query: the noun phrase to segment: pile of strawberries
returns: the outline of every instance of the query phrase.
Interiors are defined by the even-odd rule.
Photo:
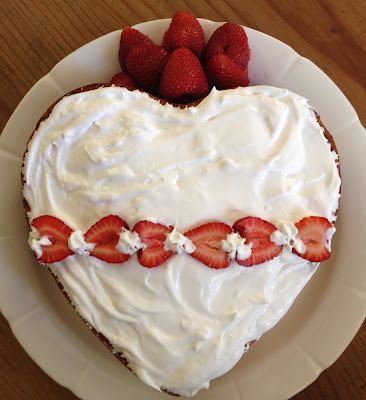
[[[219,89],[228,89],[248,85],[248,64],[250,57],[250,50],[246,33],[241,26],[231,23],[226,23],[215,31],[206,45],[203,30],[198,20],[189,12],[178,12],[173,17],[170,25],[163,38],[162,45],[157,45],[146,35],[131,27],[125,27],[122,31],[120,40],[119,59],[122,71],[113,77],[111,83],[131,89],[140,89],[169,102],[182,104],[191,102],[201,99],[207,95],[212,87]]]

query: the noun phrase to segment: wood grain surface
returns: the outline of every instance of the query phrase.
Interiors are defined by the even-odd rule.
[[[199,17],[220,21],[231,21],[262,31],[287,43],[301,54],[316,63],[341,89],[352,103],[364,126],[366,122],[366,0],[256,0],[218,0],[214,1],[204,0],[143,0],[114,0],[0,0],[0,132],[18,103],[35,82],[48,72],[61,59],[82,45],[102,35],[128,25],[154,19],[171,17],[178,10],[189,10]],[[22,349],[12,334],[5,319],[0,314],[0,400],[76,400],[75,396],[68,390],[58,385],[41,370]],[[340,358],[311,385],[292,399],[298,400],[331,399],[366,399],[366,324],[364,323],[354,340]]]

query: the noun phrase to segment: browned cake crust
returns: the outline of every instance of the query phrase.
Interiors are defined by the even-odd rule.
[[[78,312],[69,295],[64,287],[55,274],[53,274],[50,268],[48,268],[58,287],[85,324],[89,327],[91,331],[108,349],[120,362],[132,372],[133,372],[128,365],[128,361],[122,352],[116,352],[109,340],[86,321]],[[98,88],[111,86],[110,84],[100,83],[79,87],[75,89],[59,99],[50,106],[37,123],[35,128],[29,138],[28,144],[42,121],[48,118],[54,107],[63,97],[82,92],[93,90]],[[315,112],[318,123],[324,130],[324,135],[330,145],[331,151],[338,153],[334,139],[322,122],[319,115]],[[177,104],[171,103],[173,106],[183,108],[199,104],[201,100],[200,100],[186,104]],[[31,211],[29,206],[23,196],[23,202],[26,213],[27,212]],[[162,104],[164,105],[168,102],[150,95]],[[336,163],[339,174],[341,177],[339,157]],[[179,395],[170,392],[161,387],[162,390],[171,395],[179,397]],[[25,183],[23,173],[21,173],[22,186]],[[26,150],[23,157],[23,164],[26,156],[27,150]],[[253,344],[253,341],[246,346]],[[26,216],[28,224],[30,222]]]

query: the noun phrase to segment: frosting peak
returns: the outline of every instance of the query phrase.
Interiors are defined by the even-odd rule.
[[[75,253],[82,255],[87,255],[94,249],[95,245],[95,243],[88,243],[85,241],[84,234],[79,230],[75,230],[70,236],[68,240],[68,245],[71,250]]]
[[[117,250],[125,254],[130,254],[130,255],[136,252],[141,249],[145,248],[146,246],[145,244],[141,242],[140,238],[137,232],[133,231],[130,231],[124,228],[123,228],[119,238],[118,244],[116,246]]]
[[[170,250],[180,255],[180,254],[185,253],[190,254],[194,252],[196,248],[190,239],[179,232],[174,227],[173,231],[168,234],[164,243],[164,249],[166,250]]]
[[[244,260],[250,257],[251,253],[252,243],[245,244],[245,238],[243,238],[236,232],[227,235],[226,239],[221,241],[223,250],[229,253],[229,256],[233,261],[236,257],[240,260]]]
[[[330,227],[326,232],[326,247],[329,252],[331,252],[331,240],[333,236],[333,235],[336,231],[336,228],[334,227]]]
[[[298,253],[302,254],[307,250],[305,245],[298,236],[298,230],[294,224],[290,224],[280,221],[277,225],[279,228],[271,234],[270,239],[275,244],[280,246],[283,245],[285,249],[291,252],[293,247]]]
[[[52,243],[50,239],[46,236],[40,236],[39,232],[36,228],[32,226],[29,235],[28,244],[29,242],[30,247],[35,253],[38,259],[42,256],[42,246],[50,246]]]

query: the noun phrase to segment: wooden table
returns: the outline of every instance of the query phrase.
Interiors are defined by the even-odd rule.
[[[257,29],[284,41],[304,56],[318,64],[337,84],[350,100],[364,125],[366,121],[365,91],[366,77],[366,0],[267,0],[225,0],[208,1],[204,0],[158,0],[154,1],[118,0],[0,0],[0,132],[21,99],[36,81],[44,75],[61,59],[82,45],[102,35],[126,25],[131,25],[148,20],[170,17],[178,10],[189,10],[199,17],[220,21],[231,21]],[[71,392],[57,384],[42,371],[22,349],[13,336],[5,319],[0,314],[0,399],[5,400],[53,400],[57,399],[68,400],[77,399]],[[356,337],[336,363],[327,370],[309,387],[293,398],[297,400],[323,399],[366,399],[366,326],[365,322]]]

